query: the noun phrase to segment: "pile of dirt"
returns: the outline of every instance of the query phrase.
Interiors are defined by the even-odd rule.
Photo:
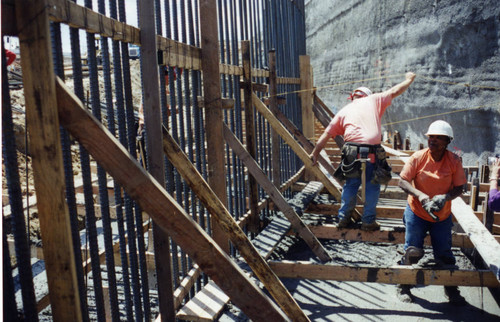
[[[28,137],[26,131],[25,97],[24,90],[21,86],[20,88],[11,88],[9,93],[11,98],[12,114],[16,141],[17,155],[20,183],[24,204],[28,203],[31,206],[28,212],[25,211],[25,220],[29,228],[30,242],[33,244],[40,244],[41,237],[39,223],[38,214],[35,204],[35,193],[34,178],[30,153],[28,149],[29,143],[27,145]],[[131,77],[131,84],[133,96],[133,104],[135,109],[138,109],[142,101],[141,82],[140,63],[139,59],[130,61]],[[73,174],[75,181],[81,176],[80,149],[77,142],[73,142],[71,148]],[[9,205],[9,195],[8,191],[4,165],[2,162],[2,209]],[[104,77],[101,69],[99,72],[99,96],[102,103],[105,99]],[[3,228],[8,234],[12,236],[12,227],[10,221],[10,216],[7,216]],[[85,93],[90,89],[89,76],[84,76],[83,83]],[[66,77],[65,83],[72,91],[74,87],[73,77]],[[85,220],[83,215],[78,218],[80,229],[83,229],[85,225]],[[23,74],[19,64],[16,64],[17,72]],[[68,75],[72,75],[71,69],[68,69],[64,72]],[[113,70],[111,70],[111,80],[114,84]]]

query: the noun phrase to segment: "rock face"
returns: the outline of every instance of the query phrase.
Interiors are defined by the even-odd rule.
[[[497,0],[430,1],[422,0],[393,1],[389,0],[355,0],[349,1],[311,0],[305,3],[307,49],[314,69],[314,81],[318,95],[335,112],[348,103],[348,93],[358,86],[367,86],[375,92],[385,90],[403,80],[405,71],[414,71],[418,76],[407,92],[395,99],[382,119],[383,131],[393,132],[400,131],[402,138],[410,138],[411,149],[417,149],[420,142],[427,146],[425,133],[430,123],[441,118],[453,126],[455,138],[448,148],[461,154],[465,165],[474,165],[478,162],[486,164],[486,157],[500,152],[500,6]]]

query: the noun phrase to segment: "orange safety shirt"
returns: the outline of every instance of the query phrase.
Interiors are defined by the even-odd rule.
[[[467,182],[460,158],[455,154],[450,151],[446,150],[442,159],[437,162],[431,156],[430,150],[427,148],[413,153],[400,174],[401,178],[413,184],[414,187],[426,194],[431,198],[436,195],[445,194],[455,187],[463,185]],[[434,222],[430,215],[425,211],[417,197],[409,195],[408,202],[413,212],[419,217],[428,221]],[[443,209],[435,214],[442,221],[448,218],[451,213],[451,201],[447,201]]]

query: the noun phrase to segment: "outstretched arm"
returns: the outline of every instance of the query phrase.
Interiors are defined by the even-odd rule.
[[[416,76],[413,72],[407,72],[405,76],[405,80],[402,82],[392,87],[389,91],[391,94],[393,99],[398,96],[405,92],[414,80]]]

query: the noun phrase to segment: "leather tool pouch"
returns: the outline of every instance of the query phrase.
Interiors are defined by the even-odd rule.
[[[392,178],[391,170],[392,170],[387,161],[387,156],[386,152],[382,146],[377,148],[375,155],[376,155],[376,166],[374,172],[373,178],[372,178],[371,182],[375,184],[383,184],[387,185]]]
[[[333,175],[340,180],[344,180],[347,178],[357,178],[361,177],[361,162],[357,161],[358,155],[358,146],[348,145],[350,144],[345,144],[342,149],[341,163]]]

